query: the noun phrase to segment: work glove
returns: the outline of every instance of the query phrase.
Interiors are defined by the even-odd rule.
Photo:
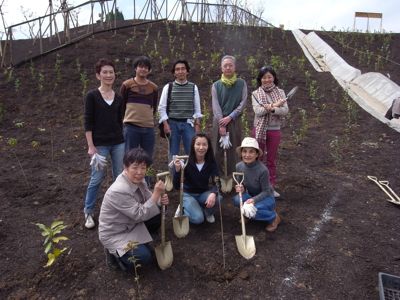
[[[176,155],[173,155],[172,160],[169,164],[168,163],[169,168],[174,168],[175,166],[174,161],[175,163],[176,157]],[[181,159],[180,161],[181,169],[184,168],[185,164],[184,160]]]
[[[106,167],[107,163],[107,158],[97,153],[95,153],[92,157],[90,164],[90,166],[94,167],[96,171],[102,170]]]
[[[244,203],[242,209],[243,207],[243,215],[248,218],[250,219],[255,217],[257,210],[253,203]]]
[[[229,149],[232,145],[229,138],[229,132],[227,132],[225,136],[221,136],[220,141],[219,139],[220,147],[225,150]]]

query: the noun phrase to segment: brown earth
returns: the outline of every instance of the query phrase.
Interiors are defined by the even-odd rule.
[[[0,180],[0,299],[136,299],[140,296],[145,299],[376,299],[378,295],[378,271],[400,275],[399,208],[384,200],[388,197],[365,176],[370,175],[390,181],[392,188],[400,194],[399,134],[363,111],[346,96],[330,74],[316,73],[305,59],[291,32],[277,29],[173,23],[158,23],[107,33],[102,33],[12,70],[2,70],[0,86],[0,143],[1,147]],[[86,230],[83,225],[83,199],[89,175],[87,151],[82,123],[83,97],[86,89],[97,86],[92,66],[98,58],[105,56],[114,58],[119,72],[116,87],[132,74],[131,59],[140,54],[149,54],[154,64],[152,80],[161,86],[171,79],[169,69],[173,60],[185,56],[192,65],[191,80],[198,84],[206,110],[210,115],[210,84],[219,77],[218,62],[224,52],[238,57],[238,71],[251,88],[255,70],[266,63],[274,64],[286,92],[296,84],[301,88],[289,105],[291,112],[284,127],[278,169],[278,189],[283,196],[277,200],[278,209],[284,220],[275,233],[267,233],[262,223],[252,222],[247,225],[247,233],[254,236],[258,254],[253,259],[245,260],[237,251],[234,236],[240,234],[239,211],[231,206],[230,195],[224,196],[223,217],[226,265],[223,269],[219,214],[215,224],[191,225],[189,235],[181,240],[174,236],[170,221],[177,205],[178,193],[171,193],[172,204],[168,211],[167,237],[172,243],[174,262],[170,269],[161,272],[155,264],[139,268],[139,290],[133,276],[108,269],[96,230]],[[396,62],[400,61],[400,35],[320,32],[321,37],[331,44],[346,61],[365,72],[375,70],[390,75],[395,82],[400,82],[399,64],[378,59],[374,54],[380,54]],[[71,250],[50,268],[42,268],[46,261],[43,251],[41,235],[34,223],[50,224],[55,219],[62,220],[69,226],[63,233],[71,239],[63,243]],[[156,142],[155,170],[166,170],[166,142],[162,140]],[[252,108],[248,104],[246,120],[252,124]],[[103,186],[103,191],[111,184],[109,175]],[[15,147],[8,145],[11,138],[18,140]],[[88,80],[87,87],[82,86],[86,75]]]

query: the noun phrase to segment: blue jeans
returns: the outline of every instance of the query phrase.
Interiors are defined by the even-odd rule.
[[[194,135],[195,135],[195,131],[191,124],[186,122],[186,120],[182,122],[169,119],[168,122],[171,130],[170,143],[170,156],[177,155],[179,154],[181,139],[184,147],[185,154],[188,155],[190,151],[191,142]]]
[[[103,180],[106,174],[106,169],[96,171],[92,166],[91,171],[91,177],[88,185],[86,194],[84,202],[84,214],[93,214],[93,212],[96,202],[98,191]],[[124,149],[124,143],[110,146],[96,146],[97,152],[99,154],[106,157],[111,157],[112,169],[113,181],[122,172],[123,168],[123,157],[125,152]]]
[[[149,264],[153,261],[152,256],[153,249],[147,244],[140,244],[134,249],[130,250],[121,257],[119,259],[123,264],[129,271],[133,270],[134,266],[136,262],[131,261],[132,256],[139,264]],[[160,215],[157,215],[144,222],[149,233],[152,234],[156,233],[160,227],[161,221]]]
[[[186,193],[185,191],[183,194],[183,199],[184,215],[189,217],[190,223],[196,224],[200,224],[204,222],[204,215],[209,216],[214,214],[215,207],[219,206],[219,201],[222,201],[222,197],[217,198],[214,207],[210,208],[205,208],[205,203],[211,191],[207,191],[200,194]]]
[[[272,196],[270,196],[263,199],[262,199],[255,203],[255,207],[257,208],[257,212],[254,218],[252,219],[259,221],[265,221],[269,223],[272,223],[276,216],[275,207],[275,198]],[[235,195],[232,199],[233,199],[234,206],[239,207],[240,207],[240,200],[239,195]],[[253,198],[247,193],[243,193],[242,196],[242,200],[243,204],[247,199]]]
[[[145,150],[151,159],[153,159],[155,140],[155,131],[153,127],[151,128],[141,127],[129,124],[124,124],[123,132],[125,141],[125,152],[127,152],[131,149],[135,148],[140,147]]]

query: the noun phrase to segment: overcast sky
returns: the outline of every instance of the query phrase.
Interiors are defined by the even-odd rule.
[[[321,30],[322,27],[327,30],[334,28],[337,30],[353,30],[354,14],[356,11],[367,12],[374,12],[383,13],[383,21],[382,26],[385,31],[390,32],[400,32],[400,0],[293,0],[277,0],[273,1],[265,0],[247,0],[247,3],[256,10],[261,4],[264,9],[263,18],[274,25],[278,26],[283,23],[286,29],[293,29],[297,28]],[[21,6],[30,12],[36,17],[43,15],[46,11],[49,1],[47,0],[4,0],[3,11],[7,26],[24,21],[23,14],[21,10]],[[123,12],[126,19],[133,17],[133,0],[117,0],[117,5]],[[367,26],[367,20],[359,17],[356,22],[356,29],[365,31]],[[369,25],[370,31],[379,30],[380,26],[380,19],[370,19]],[[86,2],[86,0],[69,0],[68,3],[75,4]],[[175,0],[169,0],[169,8],[177,1]],[[53,3],[59,3],[59,0],[53,0]],[[85,23],[80,18],[80,24]],[[209,0],[210,4],[214,0]],[[158,0],[159,4],[163,1]],[[142,0],[136,0],[137,3]],[[79,16],[83,17],[83,13]]]

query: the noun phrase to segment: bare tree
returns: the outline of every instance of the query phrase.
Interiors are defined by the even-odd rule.
[[[34,16],[34,13],[29,9],[24,9],[24,7],[20,5],[21,11],[25,20],[27,21],[31,20]],[[29,38],[34,39],[35,37],[34,29],[36,25],[36,23],[34,22],[27,22],[26,24],[28,25],[29,31]],[[21,32],[21,33],[25,34],[22,32]]]
[[[2,45],[1,41],[3,37],[6,33],[7,32],[7,28],[5,23],[4,16],[2,9],[3,5],[5,0],[2,0],[0,4],[0,13],[2,21],[3,29],[5,31],[0,31],[0,55],[2,58],[3,54],[3,43]]]

